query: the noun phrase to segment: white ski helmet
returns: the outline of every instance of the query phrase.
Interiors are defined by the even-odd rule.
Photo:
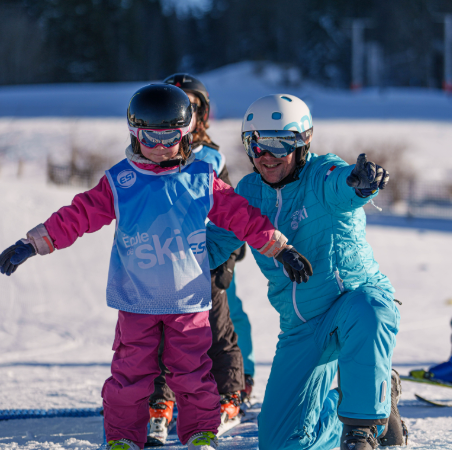
[[[263,130],[286,130],[297,131],[300,133],[304,132],[312,128],[312,117],[309,108],[302,100],[295,96],[287,94],[277,94],[265,96],[259,99],[250,105],[246,112],[242,122],[242,133],[246,131]]]
[[[242,141],[253,165],[253,158],[258,158],[267,152],[278,158],[284,157],[295,151],[297,167],[301,168],[305,163],[305,158],[310,146],[313,132],[312,117],[308,106],[298,97],[288,94],[276,94],[263,97],[254,102],[247,110],[242,122]]]

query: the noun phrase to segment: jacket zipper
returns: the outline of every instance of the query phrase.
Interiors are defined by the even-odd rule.
[[[333,272],[336,278],[337,283],[341,292],[341,293],[345,291],[344,284],[343,286],[343,281],[340,277],[339,271],[337,270]]]
[[[282,206],[282,196],[281,189],[283,188],[277,188],[276,190],[277,196],[276,207],[278,208],[277,213],[275,217],[275,223],[274,225],[277,230],[278,228],[278,221]],[[297,285],[296,282],[293,282],[292,297],[293,304],[294,310],[297,316],[302,322],[306,322],[306,319],[300,314],[296,301],[296,289]],[[275,258],[273,258],[275,263],[276,267],[279,267],[279,265]]]
[[[295,312],[298,317],[302,322],[306,322],[306,319],[300,314],[296,301],[296,290],[297,286],[296,282],[293,282],[293,286],[292,295],[293,304]]]
[[[276,191],[277,197],[276,206],[278,209],[275,218],[275,225],[274,223],[275,229],[279,230],[278,229],[278,221],[282,206],[282,198],[281,189],[283,188],[277,188]],[[275,258],[273,258],[274,262],[276,267],[279,268],[279,265]]]

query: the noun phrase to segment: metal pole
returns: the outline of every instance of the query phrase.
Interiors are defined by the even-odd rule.
[[[447,92],[452,93],[452,14],[447,14],[444,19],[444,72],[443,89]]]
[[[381,47],[378,42],[372,41],[367,43],[367,82],[369,86],[376,87],[381,87],[381,78],[383,70],[383,59],[382,54]]]
[[[352,75],[351,90],[358,90],[362,88],[363,84],[363,74],[364,52],[364,43],[363,34],[365,26],[363,19],[354,19],[352,25]]]

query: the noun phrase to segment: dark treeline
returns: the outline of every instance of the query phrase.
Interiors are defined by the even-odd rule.
[[[0,84],[111,81],[130,81],[160,78],[172,72],[182,70],[198,73],[244,60],[271,61],[298,68],[304,77],[333,86],[347,87],[351,80],[351,22],[354,17],[369,19],[364,37],[366,42],[375,42],[381,50],[381,85],[440,87],[442,82],[444,33],[442,19],[444,13],[452,13],[452,0],[243,0],[211,0],[210,8],[203,12],[169,8],[166,0],[3,0],[0,4]]]

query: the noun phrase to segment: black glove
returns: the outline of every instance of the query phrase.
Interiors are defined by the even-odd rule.
[[[230,258],[224,263],[216,269],[215,274],[215,285],[220,289],[224,289],[224,290],[228,289],[232,280],[234,271],[235,261],[235,256],[233,253]]]
[[[289,277],[292,282],[296,281],[299,285],[302,282],[308,283],[309,277],[313,275],[312,267],[310,263],[304,256],[299,253],[292,247],[288,247],[290,246],[284,248],[279,252],[275,258],[278,261],[283,264],[284,268],[289,276]]]
[[[237,262],[238,262],[244,259],[246,254],[246,244],[245,244],[233,253],[237,254],[236,261]]]
[[[34,248],[30,243],[26,244],[19,240],[12,246],[3,251],[0,256],[0,272],[9,276],[16,271],[19,266],[29,258],[37,254]]]
[[[389,173],[382,167],[370,161],[368,163],[366,154],[363,153],[358,156],[356,165],[349,176],[348,176],[346,181],[349,186],[354,188],[358,196],[363,197],[368,197],[378,189],[384,189],[389,181]]]

